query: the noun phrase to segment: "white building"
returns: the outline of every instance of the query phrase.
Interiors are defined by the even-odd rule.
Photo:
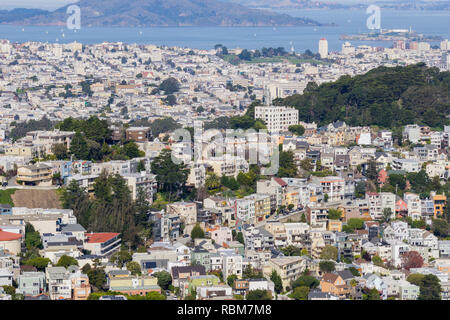
[[[298,110],[292,108],[280,106],[261,106],[259,107],[255,107],[255,119],[259,119],[263,120],[266,124],[269,132],[283,132],[288,131],[288,127],[294,125],[298,125]]]

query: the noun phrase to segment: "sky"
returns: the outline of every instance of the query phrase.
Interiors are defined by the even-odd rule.
[[[36,8],[48,10],[54,10],[70,3],[74,3],[79,0],[0,0],[0,9],[6,10],[4,9],[21,8]]]
[[[79,0],[0,0],[0,9],[4,10],[7,9],[7,10],[15,8],[36,8],[48,10],[54,10],[66,5],[70,3],[75,3]],[[367,0],[320,0],[323,2],[346,3],[367,3],[373,1]]]

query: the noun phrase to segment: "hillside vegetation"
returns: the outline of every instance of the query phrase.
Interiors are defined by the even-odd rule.
[[[448,116],[450,112],[450,72],[441,72],[436,68],[429,68],[423,63],[402,67],[378,67],[364,74],[353,77],[343,76],[334,82],[321,84],[309,83],[303,94],[296,94],[283,99],[277,99],[273,102],[277,105],[293,106],[299,110],[299,119],[308,122],[316,121],[319,125],[324,125],[337,120],[343,120],[348,124],[355,126],[359,125],[363,126],[376,125],[387,128],[395,127],[415,123],[436,128],[440,128],[450,123]]]

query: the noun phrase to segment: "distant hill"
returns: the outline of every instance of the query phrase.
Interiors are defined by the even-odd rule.
[[[81,20],[82,26],[106,26],[139,27],[162,26],[295,26],[312,25],[316,26],[322,24],[310,19],[293,17],[264,10],[250,9],[242,5],[214,0],[119,0],[81,0],[75,4],[81,8]],[[65,25],[68,16],[66,12],[68,5],[52,12],[39,10],[35,11],[22,9],[16,9],[10,12],[0,11],[3,16],[2,23],[26,25]]]
[[[348,5],[337,3],[317,1],[307,0],[223,0],[223,1],[241,4],[247,6],[251,8],[258,8],[281,9],[308,9],[313,8],[330,9],[345,8],[349,7]]]
[[[311,122],[314,121],[322,125],[339,120],[343,120],[348,124],[355,126],[361,125],[365,126],[376,125],[387,128],[391,128],[414,123],[426,125],[435,128],[450,124],[450,72],[441,72],[436,68],[429,68],[423,63],[402,67],[378,67],[364,74],[353,77],[343,76],[335,82],[325,83],[318,86],[314,83],[309,84],[302,95],[293,95],[284,99],[276,99],[274,104],[292,106],[298,109],[300,120]]]

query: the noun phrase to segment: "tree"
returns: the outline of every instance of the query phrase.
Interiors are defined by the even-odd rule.
[[[411,274],[407,277],[407,281],[411,283],[420,287],[422,283],[422,281],[425,275],[421,274]]]
[[[436,276],[432,274],[429,274],[424,276],[421,282],[420,289],[420,293],[418,299],[419,300],[441,300],[441,288],[440,281]]]
[[[74,265],[78,266],[78,261],[74,258],[70,256],[64,255],[58,260],[56,267],[57,266],[64,267],[66,268],[72,265]]]
[[[449,234],[449,226],[446,220],[440,219],[433,219],[432,222],[432,230],[435,236],[440,237],[447,237]]]
[[[128,251],[124,250],[120,250],[112,255],[110,259],[111,262],[116,264],[117,266],[121,268],[129,262],[132,261],[132,257],[130,253]]]
[[[188,168],[183,164],[175,164],[171,159],[171,150],[164,149],[151,163],[151,169],[152,173],[156,175],[156,179],[158,183],[158,189],[162,191],[167,192],[169,196],[168,199],[170,201],[173,193],[179,191],[184,186],[188,176],[189,172]]]
[[[166,300],[166,296],[163,295],[158,292],[154,291],[153,291],[146,293],[146,300]]]
[[[89,279],[89,283],[95,287],[99,289],[103,288],[102,287],[106,282],[106,274],[103,268],[91,268],[87,273]]]
[[[335,269],[335,263],[331,261],[322,261],[319,263],[319,267],[320,271],[328,273],[333,272]]]
[[[330,208],[328,212],[328,219],[333,220],[338,220],[342,217],[342,213],[341,211],[336,209]]]
[[[318,287],[320,283],[319,280],[312,276],[306,275],[302,275],[292,283],[292,288],[293,290],[298,287],[302,286],[306,286],[310,288],[311,289]]]
[[[384,264],[382,259],[378,255],[374,255],[372,258],[372,263],[375,265],[382,267],[384,267]]]
[[[272,300],[272,299],[270,291],[266,290],[265,290],[255,289],[257,290],[252,290],[248,292],[246,299],[247,300]]]
[[[329,245],[326,245],[322,250],[321,254],[320,255],[320,259],[329,260],[337,260],[338,256],[338,251],[337,247]]]
[[[126,264],[126,266],[127,270],[131,272],[132,275],[141,275],[141,269],[140,264],[134,261],[131,261]]]
[[[123,151],[126,156],[131,159],[136,158],[142,156],[142,152],[139,149],[139,148],[135,142],[129,142],[123,145]]]
[[[364,295],[365,300],[381,300],[380,295],[380,294],[376,288],[373,288],[369,290],[368,291],[366,295]]]
[[[236,276],[238,275],[232,274],[228,276],[227,279],[227,284],[231,287],[235,286],[234,285],[235,280],[239,277]]]
[[[192,228],[191,235],[190,235],[192,240],[199,238],[204,238],[205,236],[203,229],[202,229],[198,223]]]
[[[367,167],[366,176],[368,179],[376,182],[378,177],[378,172],[375,160],[369,160],[368,164],[367,162]]]
[[[314,165],[312,163],[311,159],[307,158],[305,159],[300,162],[300,166],[303,170],[308,171],[312,171],[314,167]]]
[[[292,125],[288,127],[288,130],[292,133],[298,136],[302,136],[304,134],[305,130],[305,128],[301,125]]]
[[[356,229],[362,229],[364,225],[364,221],[363,219],[355,218],[350,218],[347,222],[347,226],[346,224],[343,228],[343,231],[348,232],[352,232]]]
[[[88,159],[89,154],[89,150],[86,139],[84,138],[82,134],[78,131],[78,133],[77,131],[72,139],[70,147],[70,152],[74,155],[76,159],[83,160]]]
[[[208,190],[216,190],[219,188],[220,188],[221,183],[220,182],[220,178],[214,173],[209,173],[206,178],[205,181],[205,186],[207,189]]]
[[[283,288],[282,280],[278,273],[275,271],[277,270],[273,270],[271,275],[270,279],[274,284],[274,289],[277,294],[278,292],[278,294],[282,292]]]
[[[352,275],[355,277],[359,277],[360,275],[359,271],[354,267],[351,267],[347,269],[352,273]]]
[[[159,90],[165,91],[163,92],[167,95],[168,95],[172,94],[180,90],[180,84],[176,78],[170,77],[162,82],[159,86]]]
[[[158,280],[158,285],[165,290],[167,290],[172,283],[172,278],[170,274],[166,271],[162,271],[154,273],[153,272],[153,276],[155,276]]]
[[[301,256],[301,250],[300,248],[293,245],[290,245],[280,249],[281,252],[286,256]]]
[[[299,286],[294,289],[292,295],[291,293],[291,297],[297,300],[308,300],[308,297],[310,289],[308,286]]]
[[[383,209],[382,220],[385,222],[389,222],[391,219],[393,214],[391,208],[385,208]]]
[[[47,258],[37,257],[35,258],[24,261],[23,262],[24,265],[28,265],[36,267],[38,271],[42,271],[45,270],[45,269],[51,261],[51,260]]]
[[[240,243],[245,245],[244,236],[243,238],[243,234],[240,230],[236,235],[236,240]]]
[[[69,158],[68,154],[68,150],[66,145],[61,143],[62,144],[56,144],[52,145],[52,152],[58,160],[63,160]]]
[[[145,161],[144,160],[140,160],[137,167],[137,172],[141,172],[146,170],[145,163]]]
[[[422,256],[416,251],[410,251],[403,253],[401,256],[402,264],[403,268],[404,268],[409,271],[412,268],[418,268],[422,267],[424,261]]]
[[[34,248],[39,249],[43,249],[40,233],[36,231],[35,231],[34,227],[30,223],[26,223],[25,232],[25,244],[27,249],[30,250]]]

